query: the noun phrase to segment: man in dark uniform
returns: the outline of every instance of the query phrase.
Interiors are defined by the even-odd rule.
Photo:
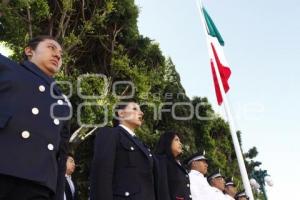
[[[1,55],[0,56],[0,200],[36,200],[63,199],[65,167],[67,154],[67,146],[69,138],[68,117],[71,111],[69,103],[56,85],[52,77],[60,68],[62,64],[62,49],[59,43],[51,37],[47,36],[39,36],[30,41],[24,52],[26,60],[21,65]]]
[[[67,159],[66,166],[65,184],[64,200],[78,200],[78,189],[76,184],[72,178],[72,174],[74,173],[76,167],[74,157],[72,154],[69,154]]]

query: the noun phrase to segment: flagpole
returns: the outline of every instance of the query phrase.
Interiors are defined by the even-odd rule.
[[[240,171],[245,191],[248,196],[249,196],[250,200],[254,200],[254,198],[250,184],[247,172],[245,165],[241,148],[238,140],[236,128],[233,119],[228,102],[224,88],[220,75],[218,67],[215,59],[212,59],[214,68],[216,73],[218,83],[220,88],[223,101],[226,115],[228,120],[232,139],[235,151],[237,158]],[[200,0],[200,5],[198,0],[196,0],[197,5],[203,27],[208,30],[208,28],[205,22],[204,16],[202,10],[203,6],[202,5],[202,1]],[[213,56],[213,53],[211,49],[211,44],[210,46],[208,31],[205,31],[206,38],[209,56]]]

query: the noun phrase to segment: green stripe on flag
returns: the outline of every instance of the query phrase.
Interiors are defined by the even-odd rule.
[[[213,37],[216,37],[221,45],[224,46],[224,41],[221,35],[218,30],[213,21],[205,9],[203,7],[203,11],[206,23],[209,30],[208,29],[209,33],[207,33]]]

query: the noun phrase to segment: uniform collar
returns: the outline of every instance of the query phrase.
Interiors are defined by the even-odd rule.
[[[23,64],[23,66],[39,76],[47,81],[47,82],[51,83],[55,80],[53,78],[45,74],[38,66],[31,62],[27,60],[21,63],[22,66]]]
[[[198,176],[204,177],[204,175],[200,172],[196,170],[191,170],[190,173],[193,174],[200,175]]]
[[[219,192],[223,194],[223,192],[219,189],[213,186],[211,187],[217,192]]]
[[[135,133],[130,129],[124,125],[123,124],[119,124],[119,126],[126,130],[130,135],[134,137],[135,135]]]
[[[234,200],[234,198],[228,194],[225,194],[226,197],[230,199]]]
[[[71,180],[71,175],[69,175],[65,174],[66,179],[67,178],[70,178]]]
[[[62,93],[55,82],[54,78],[51,77],[47,75],[38,67],[33,63],[27,60],[21,63],[21,65],[25,68],[33,73],[39,77],[50,86],[53,87],[53,90],[58,96],[62,94]]]

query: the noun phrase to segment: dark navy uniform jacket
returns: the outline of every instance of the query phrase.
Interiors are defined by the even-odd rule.
[[[47,187],[61,197],[63,198],[65,169],[67,154],[67,148],[68,140],[70,136],[69,131],[67,117],[71,113],[70,105],[55,84],[53,79],[44,74],[37,66],[27,60],[23,64],[19,64],[5,57],[0,54],[0,174],[13,176],[36,182]]]
[[[149,149],[146,148],[141,142],[137,140],[124,129],[119,126],[114,128],[105,127],[100,129],[97,133],[95,141],[94,157],[91,172],[91,200],[156,200],[155,178],[154,176],[155,167],[155,163],[152,155]]]
[[[159,200],[191,200],[192,198],[190,190],[190,185],[189,176],[187,170],[181,165],[177,162],[176,163],[175,159],[169,158],[165,155],[157,155],[157,156],[159,163],[159,193],[158,191]]]
[[[66,199],[64,200],[78,200],[78,191],[76,182],[72,180],[73,184],[74,184],[74,188],[75,190],[73,195],[72,196],[72,191],[70,186],[69,183],[65,177],[65,193]]]

